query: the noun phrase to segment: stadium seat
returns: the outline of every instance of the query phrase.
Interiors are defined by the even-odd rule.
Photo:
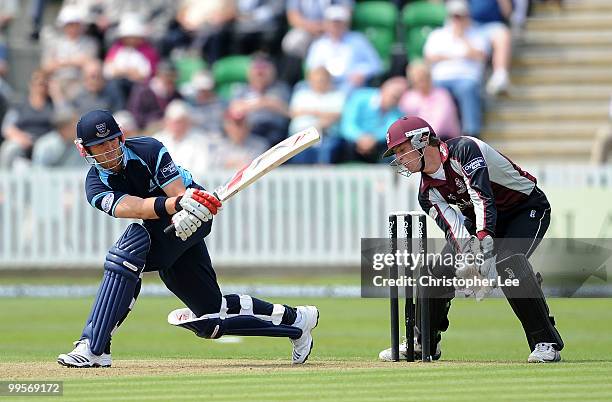
[[[371,2],[358,3],[355,5],[352,18],[352,22],[353,28],[361,31],[368,27],[383,28],[391,30],[395,29],[398,16],[397,8],[391,3],[384,1],[369,1]]]
[[[409,60],[422,58],[423,47],[430,32],[434,29],[443,26],[446,16],[446,12],[444,4],[428,2],[429,1],[419,1],[407,4],[404,8],[402,14],[402,22],[406,30],[406,51]]]
[[[370,42],[378,52],[385,67],[385,70],[389,68],[391,56],[391,51],[394,40],[394,34],[388,31],[376,28],[367,28],[364,33]]]
[[[212,67],[212,71],[215,81],[217,94],[224,99],[229,99],[233,87],[238,84],[247,82],[247,73],[251,60],[250,56],[237,55],[233,55],[222,58],[215,62]]]
[[[179,86],[184,84],[190,81],[194,73],[198,71],[204,70],[206,68],[206,64],[202,58],[197,56],[180,57],[174,61],[174,65],[177,70],[177,76],[178,74],[177,83]]]
[[[384,1],[369,1],[356,4],[353,12],[352,23],[353,29],[364,33],[377,51],[384,63],[387,69],[390,63],[391,48],[395,39],[396,27],[398,19],[398,12],[396,7],[391,3]]]

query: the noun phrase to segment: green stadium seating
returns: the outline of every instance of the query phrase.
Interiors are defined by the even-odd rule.
[[[394,36],[390,31],[374,28],[368,28],[363,32],[370,42],[378,52],[381,59],[386,68],[390,67],[389,66],[392,46],[394,42]]]
[[[213,76],[215,80],[217,94],[222,98],[227,99],[231,96],[232,88],[237,84],[243,83],[247,82],[247,72],[252,59],[248,56],[238,55],[233,55],[222,58],[218,60],[213,64],[212,69]]]
[[[406,5],[403,10],[402,15],[402,22],[406,30],[405,45],[408,59],[411,60],[422,58],[423,47],[430,32],[434,29],[443,26],[446,16],[446,12],[444,4],[425,1],[417,1]]]
[[[398,11],[394,4],[384,1],[369,1],[355,4],[352,19],[352,25],[353,29],[364,33],[367,38],[378,52],[387,69],[390,64],[391,49],[395,39],[397,20],[398,22]]]
[[[174,61],[174,65],[177,70],[177,74],[178,76],[177,81],[178,85],[184,84],[190,81],[194,73],[206,69],[206,64],[201,57],[197,56],[188,56],[186,57],[182,57]]]
[[[355,5],[352,18],[352,22],[353,28],[361,31],[366,28],[370,27],[381,28],[385,28],[391,30],[395,29],[398,17],[398,12],[396,7],[391,3],[384,1],[369,1],[371,2],[358,3]]]

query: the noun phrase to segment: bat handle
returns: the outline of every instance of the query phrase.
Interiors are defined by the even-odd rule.
[[[172,224],[169,225],[163,230],[164,234],[169,235],[171,232],[172,234],[173,228],[174,230],[174,225]]]
[[[167,226],[163,229],[164,234],[168,235],[172,233],[175,225],[171,224]],[[212,193],[216,198],[220,200],[220,198],[216,191]]]

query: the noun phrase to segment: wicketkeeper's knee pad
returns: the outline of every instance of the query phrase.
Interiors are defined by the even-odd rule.
[[[521,322],[523,327],[531,350],[533,350],[536,344],[542,342],[555,343],[558,350],[562,349],[564,345],[561,337],[555,326],[554,317],[550,316],[550,312],[538,279],[531,266],[524,254],[514,254],[497,262],[497,270],[502,282],[511,279],[518,279],[520,286],[503,286],[502,290],[514,312]]]
[[[104,277],[81,337],[89,339],[91,349],[94,354],[100,355],[106,347],[114,330],[125,318],[133,306],[140,289],[140,277],[145,265],[146,257],[150,247],[150,239],[149,234],[143,226],[138,224],[131,224],[125,231],[108,253],[104,265]]]

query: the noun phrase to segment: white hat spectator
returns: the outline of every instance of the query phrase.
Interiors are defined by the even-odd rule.
[[[348,22],[350,19],[350,11],[346,7],[338,5],[333,5],[326,8],[324,14],[324,19],[331,21],[339,21]]]
[[[215,83],[213,78],[209,71],[200,71],[193,75],[191,82],[191,85],[194,91],[206,90],[210,90],[214,89]]]
[[[446,3],[446,7],[448,15],[452,16],[453,15],[458,15],[465,16],[469,15],[469,8],[465,0],[451,0]]]
[[[168,105],[165,111],[164,116],[165,119],[176,120],[191,116],[190,115],[190,110],[189,105],[185,102],[181,100],[172,100]]]
[[[83,9],[80,7],[72,5],[68,5],[63,7],[58,15],[57,20],[57,24],[62,27],[68,24],[73,23],[82,23],[86,22],[86,15]]]
[[[121,38],[124,37],[145,37],[147,34],[147,27],[140,16],[136,14],[127,14],[122,17],[117,29],[117,36]]]

